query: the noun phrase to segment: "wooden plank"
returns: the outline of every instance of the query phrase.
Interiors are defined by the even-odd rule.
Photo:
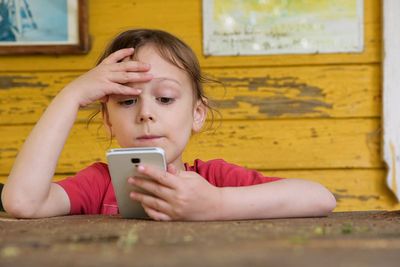
[[[63,70],[86,70],[92,67],[108,42],[118,32],[131,28],[143,27],[163,29],[177,35],[188,43],[194,50],[199,57],[203,67],[242,66],[269,66],[318,64],[333,63],[337,64],[352,63],[368,63],[381,61],[381,0],[365,0],[364,8],[365,24],[365,35],[364,40],[365,48],[364,53],[333,54],[299,55],[220,57],[204,57],[202,53],[202,27],[201,0],[184,1],[178,0],[161,1],[157,0],[133,2],[129,0],[118,1],[108,0],[99,1],[89,0],[89,28],[92,38],[92,48],[89,54],[85,55],[45,56],[37,56],[31,55],[2,57],[0,61],[0,70],[4,71]]]
[[[400,67],[399,56],[400,37],[397,33],[400,26],[400,2],[393,0],[384,0],[384,43],[385,57],[383,63],[383,112],[384,118],[383,122],[384,126],[383,145],[384,159],[388,167],[387,184],[395,194],[400,202],[400,140],[399,134],[400,130],[399,101],[400,97],[399,86]]]
[[[385,179],[386,171],[383,169],[351,169],[347,170],[341,169],[333,169],[329,170],[298,170],[262,171],[264,175],[269,176],[292,178],[298,178],[315,181],[320,183],[327,187],[335,196],[337,200],[337,206],[335,211],[377,210],[391,210],[400,209],[400,204],[398,204],[393,194],[389,191],[385,185]],[[74,174],[56,175],[54,181],[57,181]],[[5,183],[6,176],[0,176],[0,183]]]
[[[382,167],[379,151],[380,145],[379,119],[351,119],[345,120],[313,119],[311,120],[290,120],[226,121],[221,126],[215,125],[214,130],[207,131],[193,137],[183,158],[188,161],[198,158],[205,160],[215,158],[223,158],[230,162],[256,169],[297,169],[332,168],[363,168]],[[109,147],[109,142],[102,131],[98,129],[98,125],[94,124],[87,130],[85,124],[76,124],[62,154],[57,172],[74,172],[96,160],[104,159],[105,150]],[[3,137],[0,141],[0,174],[8,173],[19,148],[33,126],[21,125],[10,126],[0,126],[0,131]]]
[[[334,194],[337,201],[337,207],[334,211],[380,210],[394,210],[400,208],[394,196],[386,186],[385,181],[386,171],[383,169],[334,169],[330,170],[292,170],[264,171],[263,174],[271,176],[293,178],[300,178],[310,180],[321,183],[325,186]]]
[[[231,162],[257,169],[291,169],[306,168],[310,169],[319,168],[362,168],[381,167],[382,165],[379,153],[380,146],[379,119],[353,119],[345,120],[313,119],[309,120],[231,121],[225,121],[215,132],[209,131],[193,137],[188,147],[187,158],[199,158],[203,159],[221,157]]]
[[[379,117],[381,112],[380,79],[379,65],[340,65],[332,66],[260,68],[206,69],[205,72],[212,77],[222,82],[224,86],[217,84],[206,85],[206,92],[210,96],[211,102],[221,113],[223,119],[245,119],[327,117],[341,118],[352,117]],[[0,124],[33,123],[38,120],[43,111],[60,89],[78,76],[81,72],[18,72],[0,74]],[[81,111],[77,121],[84,122],[94,110],[94,106]]]
[[[43,112],[50,102],[61,89],[71,81],[79,76],[81,72],[43,72],[45,73],[31,72],[17,73],[6,73],[0,74],[0,124],[14,124],[35,123],[40,117]],[[93,111],[93,107],[80,110],[78,121],[86,121],[89,116]]]
[[[150,220],[134,220],[124,219],[114,216],[67,216],[29,220],[17,220],[0,212],[0,237],[1,241],[0,254],[0,263],[2,267],[28,266],[33,267],[49,266],[56,267],[75,267],[98,266],[102,267],[108,265],[121,266],[141,266],[186,267],[215,267],[270,266],[291,267],[296,266],[319,267],[355,266],[372,267],[380,266],[397,267],[400,260],[400,237],[400,219],[399,212],[372,211],[360,212],[332,213],[328,217],[284,219],[199,222],[161,222]]]
[[[221,112],[224,119],[248,119],[326,117],[342,118],[355,117],[380,117],[380,76],[379,65],[363,65],[359,66],[345,65],[337,66],[299,67],[263,68],[205,69],[214,77],[226,86],[225,90],[220,86],[212,85],[208,91],[212,101]]]

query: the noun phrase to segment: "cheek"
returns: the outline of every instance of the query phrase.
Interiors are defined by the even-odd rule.
[[[174,129],[178,129],[182,127],[191,126],[191,125],[193,121],[193,112],[191,107],[185,107],[178,110],[176,110],[168,114],[164,114],[166,117],[165,116],[163,120],[165,120],[170,125],[176,127],[178,127]]]
[[[131,115],[127,114],[126,113],[126,112],[115,111],[109,113],[109,122],[110,122],[113,133],[117,139],[121,139],[120,138],[124,139],[127,135],[131,134],[131,129],[134,128],[131,123],[133,119],[132,120]]]
[[[109,115],[110,121],[113,125],[116,124],[120,123],[120,124],[128,122],[134,116],[134,112],[130,109],[124,109],[121,108],[117,109],[112,109],[109,111]]]

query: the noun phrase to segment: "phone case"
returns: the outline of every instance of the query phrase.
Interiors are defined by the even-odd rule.
[[[109,166],[109,170],[120,213],[123,218],[149,218],[140,203],[133,200],[129,197],[130,191],[136,191],[143,192],[143,190],[128,184],[127,179],[134,176],[139,176],[137,172],[137,168],[140,163],[155,166],[162,170],[166,171],[166,166],[165,157],[163,149],[155,147],[146,147],[142,148],[125,148],[111,149],[106,154]]]

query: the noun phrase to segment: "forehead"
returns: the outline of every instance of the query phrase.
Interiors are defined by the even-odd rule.
[[[166,59],[163,58],[155,47],[150,45],[139,48],[139,52],[133,56],[139,61],[150,64],[151,66],[149,73],[153,75],[155,79],[156,78],[169,78],[177,80],[181,83],[184,84],[190,83],[190,78],[186,71],[183,70]]]

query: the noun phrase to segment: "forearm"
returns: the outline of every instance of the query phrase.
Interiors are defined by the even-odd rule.
[[[44,202],[49,193],[52,178],[54,174],[58,159],[76,117],[79,106],[66,89],[56,97],[45,111],[41,118],[32,130],[19,152],[4,189],[2,198],[6,208],[11,203],[17,208],[19,204],[22,206],[29,204],[31,209],[38,208]]]
[[[71,129],[75,121],[79,107],[87,105],[99,100],[105,99],[110,95],[140,95],[141,90],[128,85],[132,83],[148,82],[154,77],[146,72],[150,69],[149,65],[137,61],[123,60],[130,57],[134,51],[131,47],[117,51],[109,55],[96,67],[77,78],[63,89],[52,102],[32,131],[19,152],[2,194],[3,203],[7,211],[12,210],[15,216],[30,217],[50,216],[68,213],[70,203],[65,191],[57,185],[51,183],[59,157]]]
[[[296,179],[285,179],[279,181],[251,186],[221,188],[221,208],[217,215],[221,220],[240,219],[251,219],[274,218],[325,216],[336,207],[336,202],[332,194],[325,188],[321,185],[313,182]]]

